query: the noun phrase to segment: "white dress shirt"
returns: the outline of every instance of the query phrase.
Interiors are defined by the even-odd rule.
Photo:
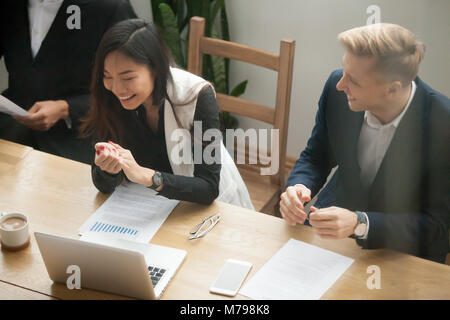
[[[63,0],[28,0],[28,11],[30,31],[31,48],[33,59],[35,58],[56,16],[58,11],[63,3]],[[72,123],[70,118],[63,119],[64,120],[68,129],[71,129]]]
[[[358,142],[358,163],[360,167],[360,177],[361,181],[364,186],[370,186],[373,182],[384,157],[399,124],[410,105],[416,90],[416,85],[413,80],[410,96],[406,106],[400,114],[391,122],[383,125],[370,111],[365,111],[364,117],[364,121],[362,125]]]
[[[63,2],[63,0],[28,0],[28,10],[30,31],[31,47],[33,58],[35,58],[40,48],[42,43],[46,36],[54,20],[59,9]]]
[[[358,163],[360,167],[360,177],[361,181],[364,186],[370,186],[373,182],[388,149],[397,128],[410,105],[416,90],[416,85],[414,81],[412,81],[411,93],[406,106],[400,114],[391,122],[383,125],[370,111],[365,111],[364,117],[364,121],[362,125],[358,142],[357,150]],[[366,239],[370,225],[367,225],[366,234],[360,238],[362,239]],[[366,214],[366,219],[368,223],[368,218]]]

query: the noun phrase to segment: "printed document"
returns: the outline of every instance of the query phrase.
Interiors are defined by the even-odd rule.
[[[27,116],[29,115],[29,112],[20,107],[2,95],[0,95],[0,112],[2,112],[10,115]]]
[[[321,248],[291,238],[247,283],[238,293],[253,299],[270,300],[316,300],[320,298],[348,268],[355,260]]]
[[[178,200],[171,200],[157,194],[157,192],[142,185],[137,184],[126,181],[118,186],[112,194],[88,219],[79,230],[80,235],[93,232],[113,236],[117,238],[125,239],[144,243],[148,243],[160,228],[163,223],[179,202]]]

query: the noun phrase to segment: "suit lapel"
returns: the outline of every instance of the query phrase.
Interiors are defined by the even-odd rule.
[[[367,197],[359,181],[360,170],[357,159],[357,147],[359,135],[364,117],[364,113],[350,110],[346,96],[341,92],[337,92],[329,100],[334,102],[329,107],[329,111],[327,115],[327,122],[330,123],[329,130],[330,140],[335,147],[335,152],[339,168],[339,186],[336,197],[337,199],[336,205],[345,207],[351,209],[362,208],[366,207]]]
[[[348,120],[346,121],[347,127],[345,128],[344,141],[346,147],[342,149],[347,151],[343,162],[348,168],[350,170],[359,177],[360,169],[357,156],[358,152],[358,142],[360,133],[364,118],[364,112],[354,112],[348,108],[346,117]]]
[[[31,47],[31,43],[30,28],[28,14],[28,0],[18,0],[17,5],[19,10],[12,10],[13,13],[16,13],[16,16],[12,19],[15,23],[16,27],[14,29],[16,33],[15,38],[21,39],[23,41],[17,41],[17,43],[20,47],[15,50],[17,53],[22,52],[26,63],[31,64],[33,60],[32,56]]]
[[[348,170],[355,171],[359,174],[359,166],[357,160],[357,145],[360,132],[364,117],[364,112],[355,112],[350,109],[346,96],[343,92],[333,90],[328,100],[334,102],[329,104],[327,114],[327,122],[330,124],[328,128],[331,141],[333,145],[336,145],[337,150],[335,150],[338,157],[337,160],[340,167],[346,171]]]
[[[76,5],[80,7],[80,10],[84,10],[81,7],[89,2],[86,0],[64,0],[59,9],[45,38],[44,38],[40,48],[33,62],[37,64],[41,62],[44,58],[47,59],[52,56],[55,50],[65,50],[67,42],[70,37],[68,37],[70,31],[67,27],[67,18],[70,16],[67,13],[67,8],[72,5]]]
[[[384,203],[378,203],[383,207],[395,210],[395,204],[403,197],[414,198],[413,195],[417,186],[418,176],[420,169],[423,152],[423,118],[424,94],[423,87],[418,84],[415,95],[410,105],[398,127],[387,150],[379,169],[372,185],[372,197],[376,194],[374,201],[379,202],[382,198]]]
[[[64,42],[64,36],[67,29],[66,27],[65,14],[68,0],[64,0],[59,9],[49,29],[47,34],[43,40],[38,52],[35,57],[34,62],[35,64],[39,64],[43,57],[48,57],[48,52],[60,49],[55,47],[55,43],[59,48]]]

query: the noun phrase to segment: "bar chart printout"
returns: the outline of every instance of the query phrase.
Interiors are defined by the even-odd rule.
[[[129,182],[125,182],[118,186],[108,199],[91,215],[79,229],[79,234],[82,235],[86,233],[98,233],[110,235],[118,238],[148,243],[156,233],[169,215],[180,201],[176,200],[171,200],[157,194],[156,191],[141,185]]]
[[[138,231],[133,229],[122,226],[113,225],[105,223],[99,222],[101,221],[96,221],[93,226],[88,230],[90,231],[97,232],[116,233],[120,234],[131,235],[132,236],[137,235]]]

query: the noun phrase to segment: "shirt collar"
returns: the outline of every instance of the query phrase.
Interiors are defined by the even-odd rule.
[[[42,4],[53,4],[57,5],[58,4],[62,4],[63,0],[28,0],[30,6],[34,6]]]
[[[364,119],[366,122],[370,127],[378,129],[382,127],[386,127],[393,126],[397,128],[400,122],[410,105],[415,93],[417,85],[416,85],[414,81],[412,81],[412,86],[410,96],[406,106],[403,110],[395,119],[388,123],[383,125],[370,111],[365,111],[364,115]]]

